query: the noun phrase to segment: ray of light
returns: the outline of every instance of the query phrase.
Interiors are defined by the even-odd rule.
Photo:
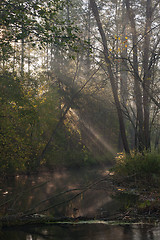
[[[85,120],[80,118],[80,117],[74,110],[70,108],[70,113],[72,113],[72,115],[76,122],[77,121],[78,121],[82,123],[85,127],[95,138],[99,143],[101,143],[106,150],[115,155],[116,154],[116,150],[112,147],[110,145],[107,141],[107,140],[102,137],[91,125],[92,124],[88,124]]]

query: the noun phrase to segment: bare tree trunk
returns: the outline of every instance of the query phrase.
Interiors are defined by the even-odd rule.
[[[116,31],[116,35],[119,36],[119,11],[118,6],[119,2],[116,0],[116,8],[115,17]],[[115,69],[116,71],[115,76],[116,86],[118,90],[119,77],[119,73],[118,75],[119,69],[119,65],[117,61],[115,63]],[[119,53],[118,48],[119,50],[119,45],[118,36],[115,42],[115,48],[116,52],[115,50],[116,54],[115,52],[116,56],[116,59],[120,58],[119,57]]]
[[[13,74],[15,72],[15,68],[16,58],[16,42],[14,42],[13,52],[14,50],[13,55]]]
[[[47,75],[49,81],[49,43],[47,41],[47,64],[46,62],[47,68]]]
[[[50,65],[50,69],[52,73],[54,68],[53,67],[54,55],[53,56],[54,52],[54,46],[52,42],[51,45],[51,52]]]
[[[126,31],[127,23],[126,25],[127,19],[125,5],[124,1],[123,0],[121,12],[122,12],[121,20],[122,30],[121,34],[122,34],[121,42],[122,46],[121,53],[120,73],[120,90],[121,102],[122,106],[126,109],[126,106],[128,98],[128,81],[127,83],[128,78],[128,74],[127,59],[127,50],[126,43],[124,42],[128,41],[126,39]],[[119,148],[121,149],[122,147],[121,138],[119,138]]]
[[[21,75],[23,78],[24,74],[24,40],[22,37],[21,42]]]
[[[134,79],[134,91],[136,104],[137,112],[138,133],[138,147],[140,152],[144,150],[145,143],[144,142],[144,133],[143,128],[144,130],[143,121],[143,111],[142,92],[140,86],[139,78],[138,65],[138,54],[137,43],[138,41],[134,15],[133,11],[130,5],[130,0],[125,0],[126,7],[127,9],[128,15],[130,22],[132,35],[133,49],[133,61]]]
[[[122,47],[121,56],[122,60],[120,66],[120,85],[121,99],[122,103],[126,108],[126,104],[128,99],[128,75],[127,58],[127,41],[126,36],[127,38],[127,33],[126,29],[127,25],[126,23],[128,19],[127,16],[125,6],[125,4],[123,0],[122,11]]]
[[[30,44],[28,47],[28,73],[30,76],[31,69],[30,71],[31,67],[31,55]]]
[[[143,62],[144,76],[143,80],[144,88],[149,90],[151,82],[151,69],[149,69],[149,54],[150,42],[151,32],[152,14],[152,0],[147,0],[146,7],[146,23],[144,37],[145,35],[144,41],[143,52],[144,50],[143,58]],[[146,91],[143,88],[143,97],[144,115],[144,127],[145,145],[146,149],[149,149],[150,147],[150,137],[149,122],[149,118],[150,118],[149,114],[150,104],[150,100],[148,95]]]
[[[87,57],[87,65],[86,63],[87,69],[87,74],[88,72],[87,77],[89,77],[89,75],[91,62],[90,64],[90,39],[91,35],[90,37],[91,33],[91,16],[90,5],[89,0],[88,1],[88,23],[86,24],[88,24],[87,28],[88,38],[88,42]]]
[[[5,50],[3,46],[2,51],[2,68],[4,72],[5,70]]]
[[[109,77],[110,81],[114,98],[115,103],[118,115],[120,128],[121,135],[124,148],[125,152],[129,154],[130,152],[128,143],[126,135],[124,121],[121,107],[120,102],[118,97],[118,93],[117,89],[116,82],[111,66],[111,63],[109,59],[109,53],[107,43],[107,41],[102,24],[100,20],[99,14],[97,6],[95,2],[95,0],[90,0],[90,5],[93,13],[96,20],[100,35],[101,35],[104,51],[105,63],[106,61]]]

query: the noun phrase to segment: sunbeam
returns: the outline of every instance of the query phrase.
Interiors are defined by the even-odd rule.
[[[84,126],[90,134],[91,135],[108,151],[114,155],[116,154],[116,150],[112,147],[110,145],[105,138],[101,136],[100,133],[99,133],[94,129],[95,128],[90,125],[92,124],[89,124],[76,113],[76,111],[70,108],[70,114],[72,115],[72,119],[73,117],[75,124],[78,120],[81,124],[85,125]]]

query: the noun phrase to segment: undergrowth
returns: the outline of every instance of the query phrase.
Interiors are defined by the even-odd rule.
[[[115,173],[115,176],[120,177],[124,177],[132,180],[133,179],[141,180],[143,183],[147,183],[151,185],[154,184],[159,184],[160,182],[160,155],[158,152],[154,152],[150,153],[146,152],[147,153],[133,153],[129,156],[126,155],[122,153],[117,155],[116,160],[116,164],[114,168],[112,169]]]

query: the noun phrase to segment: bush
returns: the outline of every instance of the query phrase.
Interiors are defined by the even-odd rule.
[[[146,182],[155,183],[159,183],[160,181],[160,154],[159,154],[155,152],[153,153],[143,153],[145,154],[139,153],[136,154],[134,153],[130,156],[125,155],[120,153],[116,159],[116,166],[114,167],[115,175],[120,176],[124,176],[124,177],[128,176],[129,177],[136,176],[137,181],[139,179]]]

